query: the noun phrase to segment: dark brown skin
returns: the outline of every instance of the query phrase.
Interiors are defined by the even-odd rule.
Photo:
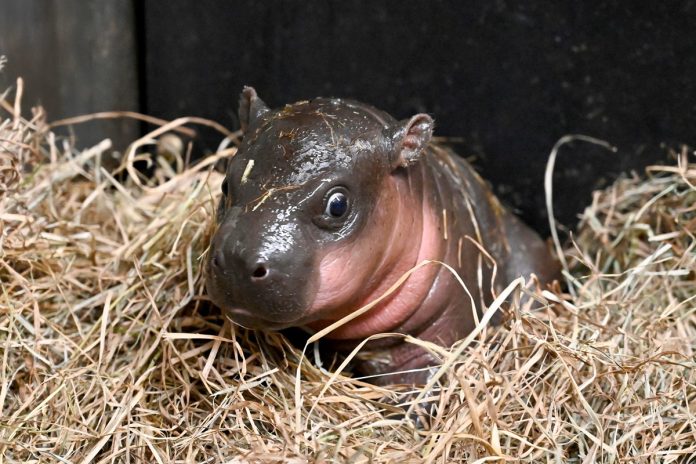
[[[329,346],[338,351],[349,350],[369,335],[390,331],[407,334],[448,346],[470,333],[475,326],[474,311],[479,314],[507,284],[520,276],[535,274],[543,284],[558,275],[558,265],[541,239],[501,205],[468,163],[447,149],[430,142],[434,121],[423,113],[401,122],[372,107],[355,101],[321,98],[270,111],[251,88],[245,88],[239,105],[244,138],[237,154],[229,163],[218,215],[219,228],[212,241],[208,262],[208,290],[211,298],[235,324],[267,331],[299,326],[311,331],[318,331],[380,297],[405,273],[426,259],[445,262],[458,271],[476,306],[449,271],[436,263],[420,267],[392,294],[370,310],[328,334]],[[370,341],[362,351],[358,371],[373,378],[377,384],[426,382],[429,370],[403,374],[398,371],[428,367],[437,362],[430,354],[399,337]],[[496,276],[491,286],[493,265],[480,250],[484,249],[496,262]]]

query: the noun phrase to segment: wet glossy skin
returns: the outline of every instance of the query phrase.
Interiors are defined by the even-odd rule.
[[[242,95],[239,114],[246,134],[237,155],[230,161],[218,215],[219,228],[212,241],[208,264],[208,290],[212,299],[234,322],[247,327],[269,330],[297,326],[317,331],[380,296],[403,274],[424,259],[440,260],[456,267],[478,307],[473,309],[469,298],[444,267],[432,265],[417,270],[389,299],[328,335],[335,350],[349,349],[365,337],[378,332],[402,332],[448,346],[473,329],[473,313],[492,300],[492,292],[519,276],[534,272],[544,281],[556,276],[557,268],[541,239],[504,210],[467,163],[449,151],[430,143],[432,120],[424,114],[401,122],[365,104],[328,98],[301,102],[271,112],[249,87]],[[368,344],[367,351],[374,355],[357,367],[364,374],[384,374],[432,364],[434,360],[411,345],[392,339]],[[380,376],[379,383],[423,382],[426,374]],[[491,267],[470,239],[478,241],[497,262],[497,276],[491,288]]]

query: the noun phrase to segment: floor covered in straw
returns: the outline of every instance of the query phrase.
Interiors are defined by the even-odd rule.
[[[377,387],[341,372],[312,345],[302,352],[278,334],[252,332],[230,326],[205,300],[202,266],[222,177],[212,166],[234,153],[232,145],[191,168],[176,157],[158,156],[151,179],[139,179],[132,169],[106,170],[100,160],[111,149],[108,141],[82,151],[52,133],[41,112],[23,113],[16,94],[6,94],[0,103],[0,463],[53,462],[73,463],[270,462],[548,462],[561,463],[696,462],[696,163],[688,150],[638,176],[627,177],[595,195],[563,253],[568,265],[565,290],[536,289],[532,282],[514,282],[509,292],[534,296],[504,309],[508,319],[502,327],[484,330],[449,349],[432,347],[444,361],[436,383],[425,389]],[[200,121],[187,118],[164,125],[131,147],[123,167],[155,150],[150,140]],[[431,405],[432,417],[414,421],[423,404]]]

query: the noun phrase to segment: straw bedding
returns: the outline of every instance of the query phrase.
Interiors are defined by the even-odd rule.
[[[690,462],[696,459],[696,309],[695,298],[696,168],[686,150],[672,164],[650,168],[645,176],[625,178],[594,196],[565,252],[567,286],[541,290],[532,282],[515,281],[508,289],[515,303],[494,303],[487,314],[504,310],[507,319],[503,327],[482,329],[450,349],[429,346],[444,362],[430,386],[381,388],[338,371],[339,363],[309,344],[303,352],[278,334],[252,332],[229,325],[205,299],[203,263],[222,176],[211,167],[235,152],[230,147],[190,168],[178,157],[158,156],[149,179],[139,178],[131,163],[155,150],[155,137],[191,121],[181,120],[139,141],[124,159],[129,168],[108,173],[99,160],[111,148],[108,140],[81,152],[50,131],[40,110],[22,118],[18,93],[2,99],[0,133],[0,462],[377,462]]]

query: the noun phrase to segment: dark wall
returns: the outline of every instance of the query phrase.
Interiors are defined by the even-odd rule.
[[[402,118],[423,110],[435,116],[438,135],[462,138],[455,148],[463,155],[476,155],[475,164],[507,202],[522,211],[525,220],[544,230],[542,176],[547,156],[556,139],[568,133],[582,133],[606,139],[621,149],[616,155],[579,143],[561,150],[556,176],[557,213],[566,224],[574,224],[576,214],[589,202],[591,190],[619,173],[667,158],[661,143],[676,144],[693,141],[692,128],[696,118],[696,25],[695,2],[560,2],[396,1],[373,0],[313,2],[294,0],[280,2],[159,0],[143,2],[147,111],[169,119],[186,113],[204,116],[234,125],[237,96],[243,84],[254,85],[264,100],[273,105],[316,96],[347,96],[367,101]]]

